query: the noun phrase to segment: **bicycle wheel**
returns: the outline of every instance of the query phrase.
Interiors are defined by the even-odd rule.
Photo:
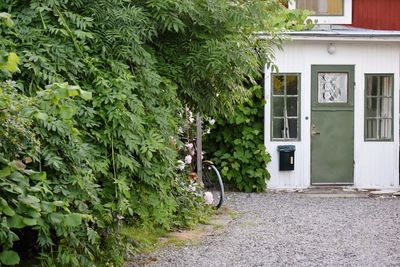
[[[214,205],[217,209],[220,208],[223,203],[224,199],[224,186],[220,175],[218,170],[217,169],[213,164],[207,163],[203,163],[203,176],[204,192],[210,192],[213,196],[212,200],[212,205]]]

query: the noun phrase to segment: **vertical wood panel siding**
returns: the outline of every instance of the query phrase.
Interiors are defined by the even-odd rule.
[[[353,21],[352,26],[362,28],[374,29],[379,30],[400,30],[400,0],[353,0]]]

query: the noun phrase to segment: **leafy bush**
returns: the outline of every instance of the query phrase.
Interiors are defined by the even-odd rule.
[[[263,90],[261,86],[253,86],[249,91],[249,99],[242,104],[237,106],[232,113],[226,118],[218,118],[212,128],[211,133],[204,142],[205,150],[210,152],[212,159],[218,167],[224,180],[232,184],[241,191],[250,192],[257,192],[264,191],[266,187],[266,181],[270,176],[266,168],[267,163],[270,161],[270,157],[266,150],[264,143],[264,129],[263,112],[265,102],[263,96]]]
[[[190,192],[186,177],[177,172],[178,147],[171,140],[177,137],[181,119],[178,115],[185,104],[204,113],[224,112],[224,106],[231,107],[243,98],[243,84],[253,80],[260,65],[259,54],[265,53],[268,63],[273,59],[269,49],[280,41],[278,35],[261,45],[252,32],[263,29],[274,33],[286,27],[289,18],[292,23],[303,17],[296,15],[290,17],[278,1],[263,1],[153,0],[75,0],[2,0],[0,4],[0,78],[1,88],[0,111],[1,129],[0,164],[1,197],[0,260],[5,264],[15,264],[18,260],[16,253],[17,241],[36,250],[40,264],[51,266],[121,266],[130,247],[126,238],[120,231],[121,224],[137,227],[164,229],[189,225],[201,219],[204,209],[201,198]],[[31,236],[32,242],[24,244],[23,237]]]

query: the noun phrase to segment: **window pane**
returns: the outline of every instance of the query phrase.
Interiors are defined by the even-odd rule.
[[[273,116],[282,117],[284,116],[284,97],[273,97]]]
[[[318,74],[318,103],[347,103],[348,79],[348,73],[326,73],[322,72]]]
[[[367,122],[367,134],[366,138],[371,139],[377,139],[378,135],[377,136],[378,130],[378,121],[375,119],[368,119]]]
[[[380,98],[380,107],[381,105],[380,115],[381,117],[390,118],[392,117],[392,99],[390,98]]]
[[[391,77],[387,76],[382,76],[384,77],[379,77],[381,78],[380,83],[380,93],[382,96],[391,97],[392,95],[392,86]]]
[[[286,90],[287,95],[297,95],[298,93],[298,79],[297,75],[287,75],[286,78]]]
[[[297,97],[287,97],[287,116],[296,116],[298,115],[297,110]]]
[[[288,119],[288,125],[289,129],[288,130],[289,134],[289,138],[296,139],[297,137],[297,131],[298,127],[297,122],[299,120],[295,119]]]
[[[273,81],[272,85],[273,89],[273,95],[283,95],[284,93],[284,76],[282,75],[274,75],[273,77]]]
[[[378,98],[367,98],[366,102],[367,112],[366,116],[369,117],[378,117],[380,116],[378,112]]]
[[[297,0],[297,8],[302,9],[306,9],[311,10],[315,12],[315,15],[342,15],[344,14],[343,9],[343,0]]]
[[[376,76],[367,76],[367,82],[366,80],[367,86],[367,93],[366,91],[367,96],[378,96],[378,77]]]
[[[273,138],[284,138],[285,134],[284,133],[284,119],[273,119]]]
[[[272,124],[272,139],[288,140],[289,139],[298,139],[298,119],[300,110],[299,109],[300,104],[299,102],[300,89],[299,82],[300,78],[299,74],[278,74],[276,75],[272,75],[272,112],[271,116]]]
[[[392,75],[366,75],[366,114],[366,139],[385,140],[392,140],[393,116],[393,92],[392,94],[393,88]]]
[[[380,138],[383,139],[391,139],[391,134],[392,130],[391,125],[392,127],[391,120],[392,119],[381,119],[380,122]]]

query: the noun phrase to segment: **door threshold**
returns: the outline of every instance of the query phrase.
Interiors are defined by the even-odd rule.
[[[312,183],[310,187],[312,188],[313,187],[339,187],[348,186],[352,186],[355,184],[353,183]]]

